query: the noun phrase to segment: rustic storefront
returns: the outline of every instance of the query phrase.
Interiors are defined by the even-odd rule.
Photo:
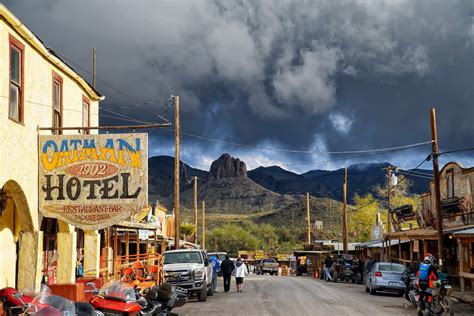
[[[94,126],[98,125],[98,102],[104,98],[77,73],[49,49],[17,18],[2,4],[0,4],[0,66],[5,76],[1,76],[0,85],[1,95],[8,97],[0,99],[0,133],[2,137],[2,143],[0,147],[0,197],[4,197],[5,203],[1,203],[0,216],[0,287],[11,286],[27,292],[39,290],[43,274],[43,248],[45,242],[50,243],[56,250],[57,276],[63,282],[72,280],[75,274],[70,263],[75,262],[76,242],[77,236],[73,227],[69,227],[63,222],[58,222],[59,227],[55,238],[43,239],[44,232],[41,228],[45,219],[41,214],[38,205],[38,134],[37,127]],[[77,130],[63,134],[78,133]]]

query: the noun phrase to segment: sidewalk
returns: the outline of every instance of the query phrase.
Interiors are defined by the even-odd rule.
[[[460,301],[474,305],[474,292],[464,292],[463,296],[460,291],[453,291],[451,295],[451,297],[458,299]]]

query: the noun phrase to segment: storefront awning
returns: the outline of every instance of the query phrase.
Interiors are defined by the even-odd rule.
[[[433,240],[437,239],[437,234],[436,230],[430,229],[412,229],[414,230],[409,230],[397,232],[395,232],[384,234],[387,239],[393,240],[404,239],[402,240],[411,239],[424,239],[428,240],[432,239]]]
[[[457,237],[463,235],[469,236],[470,237],[474,237],[474,228],[470,228],[466,229],[459,231],[454,232],[453,235],[456,235]]]

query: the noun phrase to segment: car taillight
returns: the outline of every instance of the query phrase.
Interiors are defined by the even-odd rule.
[[[375,272],[375,277],[382,277],[382,273],[380,271],[376,271],[378,272]]]

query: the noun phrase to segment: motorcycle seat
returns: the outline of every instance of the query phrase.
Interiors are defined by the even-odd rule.
[[[163,283],[160,287],[156,286],[154,286],[147,292],[146,297],[147,299],[152,300],[166,301],[170,299],[172,292],[172,285],[169,283]]]

